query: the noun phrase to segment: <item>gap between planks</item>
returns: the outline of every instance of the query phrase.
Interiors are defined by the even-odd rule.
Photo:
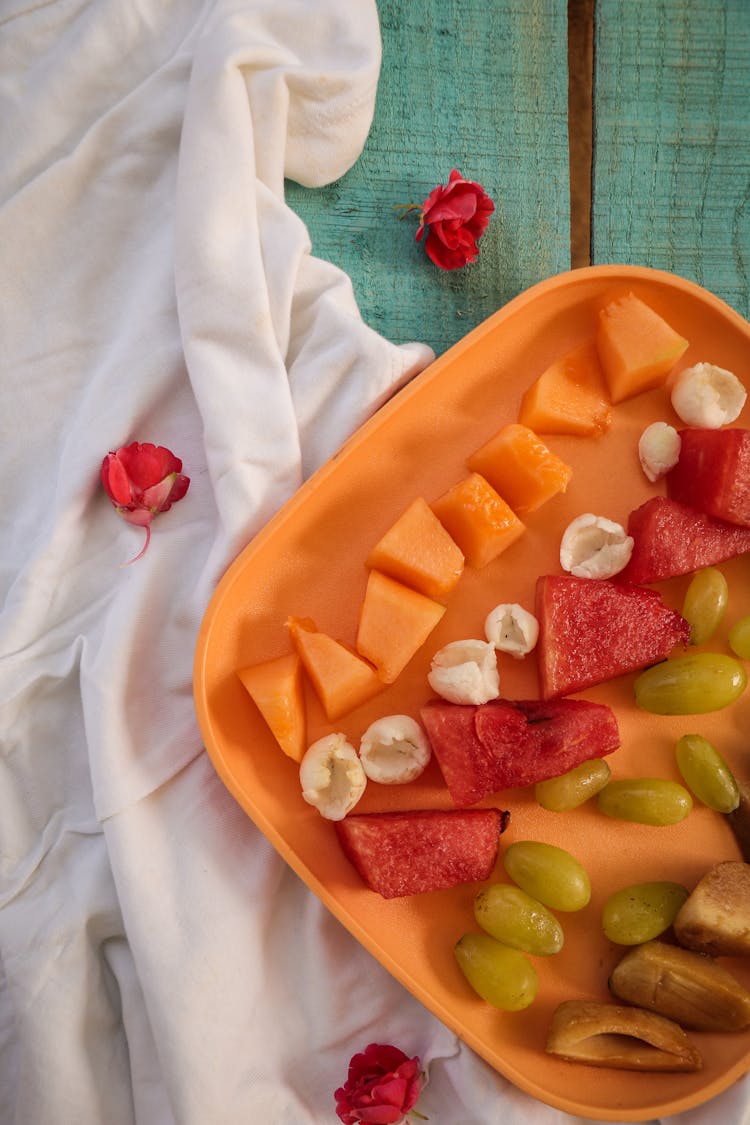
[[[568,107],[571,264],[573,269],[591,264],[591,232],[593,133],[594,14],[595,0],[568,0]]]

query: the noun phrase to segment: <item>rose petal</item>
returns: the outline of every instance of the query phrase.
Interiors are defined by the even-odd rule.
[[[363,1125],[396,1125],[403,1120],[404,1116],[403,1110],[397,1107],[389,1106],[375,1106],[370,1108],[364,1108],[359,1110],[359,1116],[357,1120],[363,1123]]]
[[[144,491],[138,501],[152,513],[156,514],[168,510],[172,502],[181,497],[173,494],[179,490],[180,475],[174,472],[157,484]],[[188,479],[183,477],[182,481]]]
[[[119,506],[128,506],[132,500],[132,493],[130,481],[127,472],[115,453],[109,453],[103,460],[101,470],[101,478],[104,489],[112,502]]]
[[[116,451],[118,458],[128,475],[134,487],[139,491],[144,491],[160,482],[171,473],[180,472],[182,468],[182,461],[166,448],[148,443],[133,443]]]
[[[178,472],[175,477],[172,489],[168,499],[168,505],[161,510],[166,511],[168,507],[177,502],[184,497],[188,490],[190,483],[190,478],[182,473]]]
[[[362,1073],[366,1073],[371,1077],[378,1072],[382,1075],[395,1071],[397,1067],[408,1061],[408,1056],[397,1047],[391,1045],[374,1043],[368,1045],[364,1052],[354,1055],[350,1062],[350,1075],[353,1069]]]
[[[422,214],[423,216],[427,215],[430,211],[439,201],[442,197],[445,190],[442,185],[437,185],[430,193],[424,201],[422,205]]]
[[[425,219],[430,225],[440,221],[455,219],[463,223],[469,222],[477,211],[477,196],[473,190],[459,191],[446,195],[431,208],[429,212],[425,212]]]
[[[434,236],[432,231],[429,231],[425,244],[425,250],[429,258],[438,266],[443,269],[449,270],[463,267],[468,263],[476,260],[478,256],[478,249],[474,252],[468,252],[464,249],[452,249],[448,247],[438,238]]]
[[[153,518],[153,514],[150,510],[143,508],[132,509],[119,507],[115,510],[125,521],[132,525],[142,527],[150,527]]]
[[[405,1079],[394,1076],[387,1076],[387,1080],[380,1083],[373,1087],[371,1094],[373,1100],[389,1105],[398,1106],[403,1106],[404,1100],[407,1094],[408,1084]]]
[[[475,241],[470,232],[464,227],[451,223],[440,223],[433,226],[431,229],[435,237],[441,241],[450,249],[456,249],[464,247],[471,251],[476,249]]]

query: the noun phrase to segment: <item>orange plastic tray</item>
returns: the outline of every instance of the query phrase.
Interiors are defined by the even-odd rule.
[[[484,803],[510,809],[512,821],[500,844],[530,838],[565,846],[587,866],[593,885],[592,902],[578,914],[562,915],[566,947],[554,958],[535,958],[541,984],[536,1002],[522,1013],[502,1013],[473,994],[454,961],[453,944],[474,925],[472,905],[476,884],[389,902],[365,888],[339,848],[332,825],[301,799],[296,765],[281,753],[234,673],[240,666],[288,651],[287,615],[312,616],[320,628],[352,645],[366,580],[365,555],[416,494],[431,501],[466,473],[465,457],[515,417],[523,390],[555,357],[591,337],[600,305],[628,289],[640,296],[692,342],[681,364],[708,360],[734,371],[750,386],[750,324],[698,286],[657,270],[605,265],[561,274],[528,290],[483,323],[393,398],[320,469],[237,558],[218,586],[200,630],[195,663],[195,705],[208,753],[227,788],[290,865],[360,942],[431,1011],[515,1085],[554,1107],[586,1117],[636,1122],[687,1109],[712,1097],[750,1069],[750,1033],[692,1034],[706,1061],[700,1073],[684,1075],[598,1070],[553,1059],[543,1051],[553,1009],[565,998],[608,998],[607,973],[624,951],[604,939],[600,924],[601,904],[614,889],[637,881],[671,879],[691,887],[713,862],[740,857],[725,819],[697,804],[686,820],[674,827],[649,827],[608,820],[592,805],[561,815],[540,809],[529,790],[507,791]],[[625,523],[629,511],[658,490],[642,476],[635,447],[644,425],[656,419],[675,420],[665,391],[658,389],[616,407],[612,429],[600,439],[548,437],[548,444],[575,468],[570,488],[526,519],[527,531],[504,555],[481,571],[466,570],[437,629],[395,684],[335,726],[355,741],[374,717],[416,710],[431,695],[425,678],[433,652],[452,639],[482,635],[483,618],[497,602],[516,601],[533,608],[534,579],[542,572],[559,573],[560,533],[573,517],[587,510]],[[674,718],[645,715],[633,703],[632,675],[586,693],[615,708],[623,745],[608,759],[615,777],[653,775],[678,779],[673,746],[681,733],[703,733],[716,744],[739,775],[747,776],[748,699],[716,714]],[[451,806],[435,761],[419,781],[403,788],[370,785],[357,810]],[[731,588],[727,623],[707,647],[725,651],[729,623],[750,611],[746,558],[723,566]],[[508,699],[537,696],[535,661],[500,657],[501,691]],[[308,691],[309,742],[331,729],[313,695]],[[679,578],[660,585],[667,600],[679,609],[686,581]],[[750,965],[736,960],[726,964],[750,987]],[[506,878],[499,860],[494,879]]]

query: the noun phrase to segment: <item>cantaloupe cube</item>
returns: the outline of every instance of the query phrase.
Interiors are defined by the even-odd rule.
[[[284,753],[296,761],[300,761],[306,749],[306,720],[302,680],[302,666],[298,653],[293,652],[239,669],[237,675],[253,700]]]
[[[308,618],[290,617],[286,623],[296,649],[329,721],[334,721],[358,707],[383,688],[383,682],[374,668],[344,644],[318,630],[314,622]]]
[[[565,434],[585,436],[597,436],[605,432],[611,424],[612,412],[596,347],[592,339],[555,360],[531,385],[523,395],[517,420],[539,434]]]
[[[469,468],[483,476],[517,514],[522,515],[535,511],[556,494],[565,491],[572,474],[572,468],[558,456],[528,427],[519,423],[511,423],[502,427],[495,436],[469,456],[467,463]]]
[[[426,640],[445,612],[445,606],[376,570],[371,570],[360,612],[356,644],[357,651],[375,665],[383,683],[392,683]]]
[[[613,405],[663,383],[677,361],[689,345],[689,341],[682,337],[656,312],[631,292],[600,309],[596,343]]]
[[[461,480],[430,505],[437,517],[461,549],[468,563],[479,570],[513,544],[525,530],[525,526],[507,503],[479,473],[472,473],[467,477]]]
[[[437,518],[423,497],[417,497],[371,550],[366,560],[367,565],[388,575],[431,598],[443,598],[457,585],[464,568],[464,558],[462,552]]]

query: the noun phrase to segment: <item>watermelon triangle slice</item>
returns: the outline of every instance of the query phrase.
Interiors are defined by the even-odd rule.
[[[659,592],[641,586],[616,583],[610,580],[548,575],[538,578],[536,593],[536,615],[539,621],[538,664],[541,696],[545,699],[568,695],[664,659],[679,645],[687,646],[691,628],[684,618],[665,604]]]
[[[459,806],[474,804],[489,794],[529,785],[563,773],[583,761],[611,753],[621,744],[615,715],[608,706],[584,700],[524,701],[494,700],[478,706],[456,704],[434,699],[421,708],[420,715],[453,802]]]
[[[367,886],[385,898],[399,897],[443,889],[488,878],[496,862],[500,836],[509,822],[509,813],[496,808],[481,809],[428,810],[351,814],[334,825],[343,850]]]
[[[679,431],[681,442],[678,462],[666,475],[667,492],[673,499],[686,503],[716,518],[744,526],[750,526],[750,430],[739,428],[710,429],[690,427]]]
[[[655,496],[633,511],[628,518],[628,533],[635,542],[629,564],[617,576],[617,581],[637,584],[650,583],[693,572],[704,567],[718,564],[750,550],[750,527],[744,527],[714,518],[684,503],[662,496]]]

